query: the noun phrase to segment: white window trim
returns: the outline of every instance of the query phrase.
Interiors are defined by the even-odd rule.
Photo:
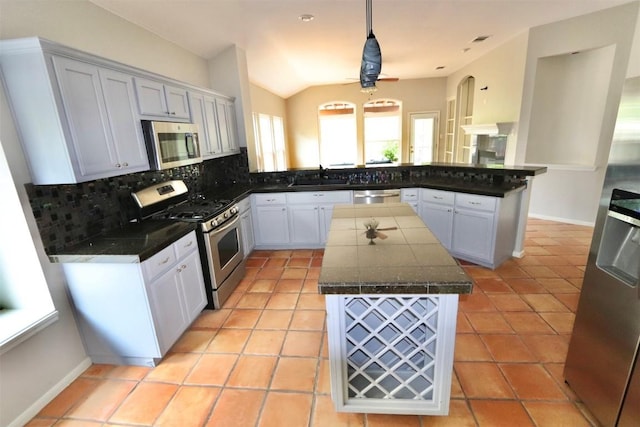
[[[0,354],[4,353],[35,334],[58,319],[58,313],[55,309],[36,249],[34,245],[20,200],[2,145],[0,143],[0,186],[3,196],[3,209],[0,209],[0,233],[3,237],[0,243],[0,303],[4,309],[0,311]]]

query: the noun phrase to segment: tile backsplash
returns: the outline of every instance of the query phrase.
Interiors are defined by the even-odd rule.
[[[241,154],[208,160],[200,164],[159,171],[150,171],[97,180],[85,183],[57,185],[41,185],[25,184],[34,216],[47,254],[53,254],[100,234],[122,227],[137,215],[131,193],[156,183],[179,178],[184,181],[191,192],[204,193],[210,188],[231,185],[235,183],[248,183],[249,179],[248,164],[246,148],[242,148]]]

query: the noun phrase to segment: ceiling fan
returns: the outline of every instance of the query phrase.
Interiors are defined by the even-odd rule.
[[[366,32],[367,36],[363,50],[360,74],[360,83],[362,91],[371,93],[377,89],[375,85],[376,81],[398,81],[398,78],[388,77],[380,77],[382,63],[382,59],[380,47],[372,29],[372,0],[366,0]]]

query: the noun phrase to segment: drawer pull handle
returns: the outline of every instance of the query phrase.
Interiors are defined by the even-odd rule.
[[[444,197],[437,196],[433,196],[434,199],[438,200],[442,200],[443,198]]]
[[[190,247],[193,243],[193,241],[189,241],[185,246],[186,247]]]
[[[165,258],[162,262],[158,263],[161,265],[165,264],[169,261],[170,257]]]
[[[479,202],[469,202],[469,204],[474,205],[480,205],[483,203]]]

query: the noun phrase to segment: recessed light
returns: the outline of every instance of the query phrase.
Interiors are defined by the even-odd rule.
[[[314,16],[310,14],[302,14],[297,18],[303,22],[309,22],[313,20],[314,18]]]

